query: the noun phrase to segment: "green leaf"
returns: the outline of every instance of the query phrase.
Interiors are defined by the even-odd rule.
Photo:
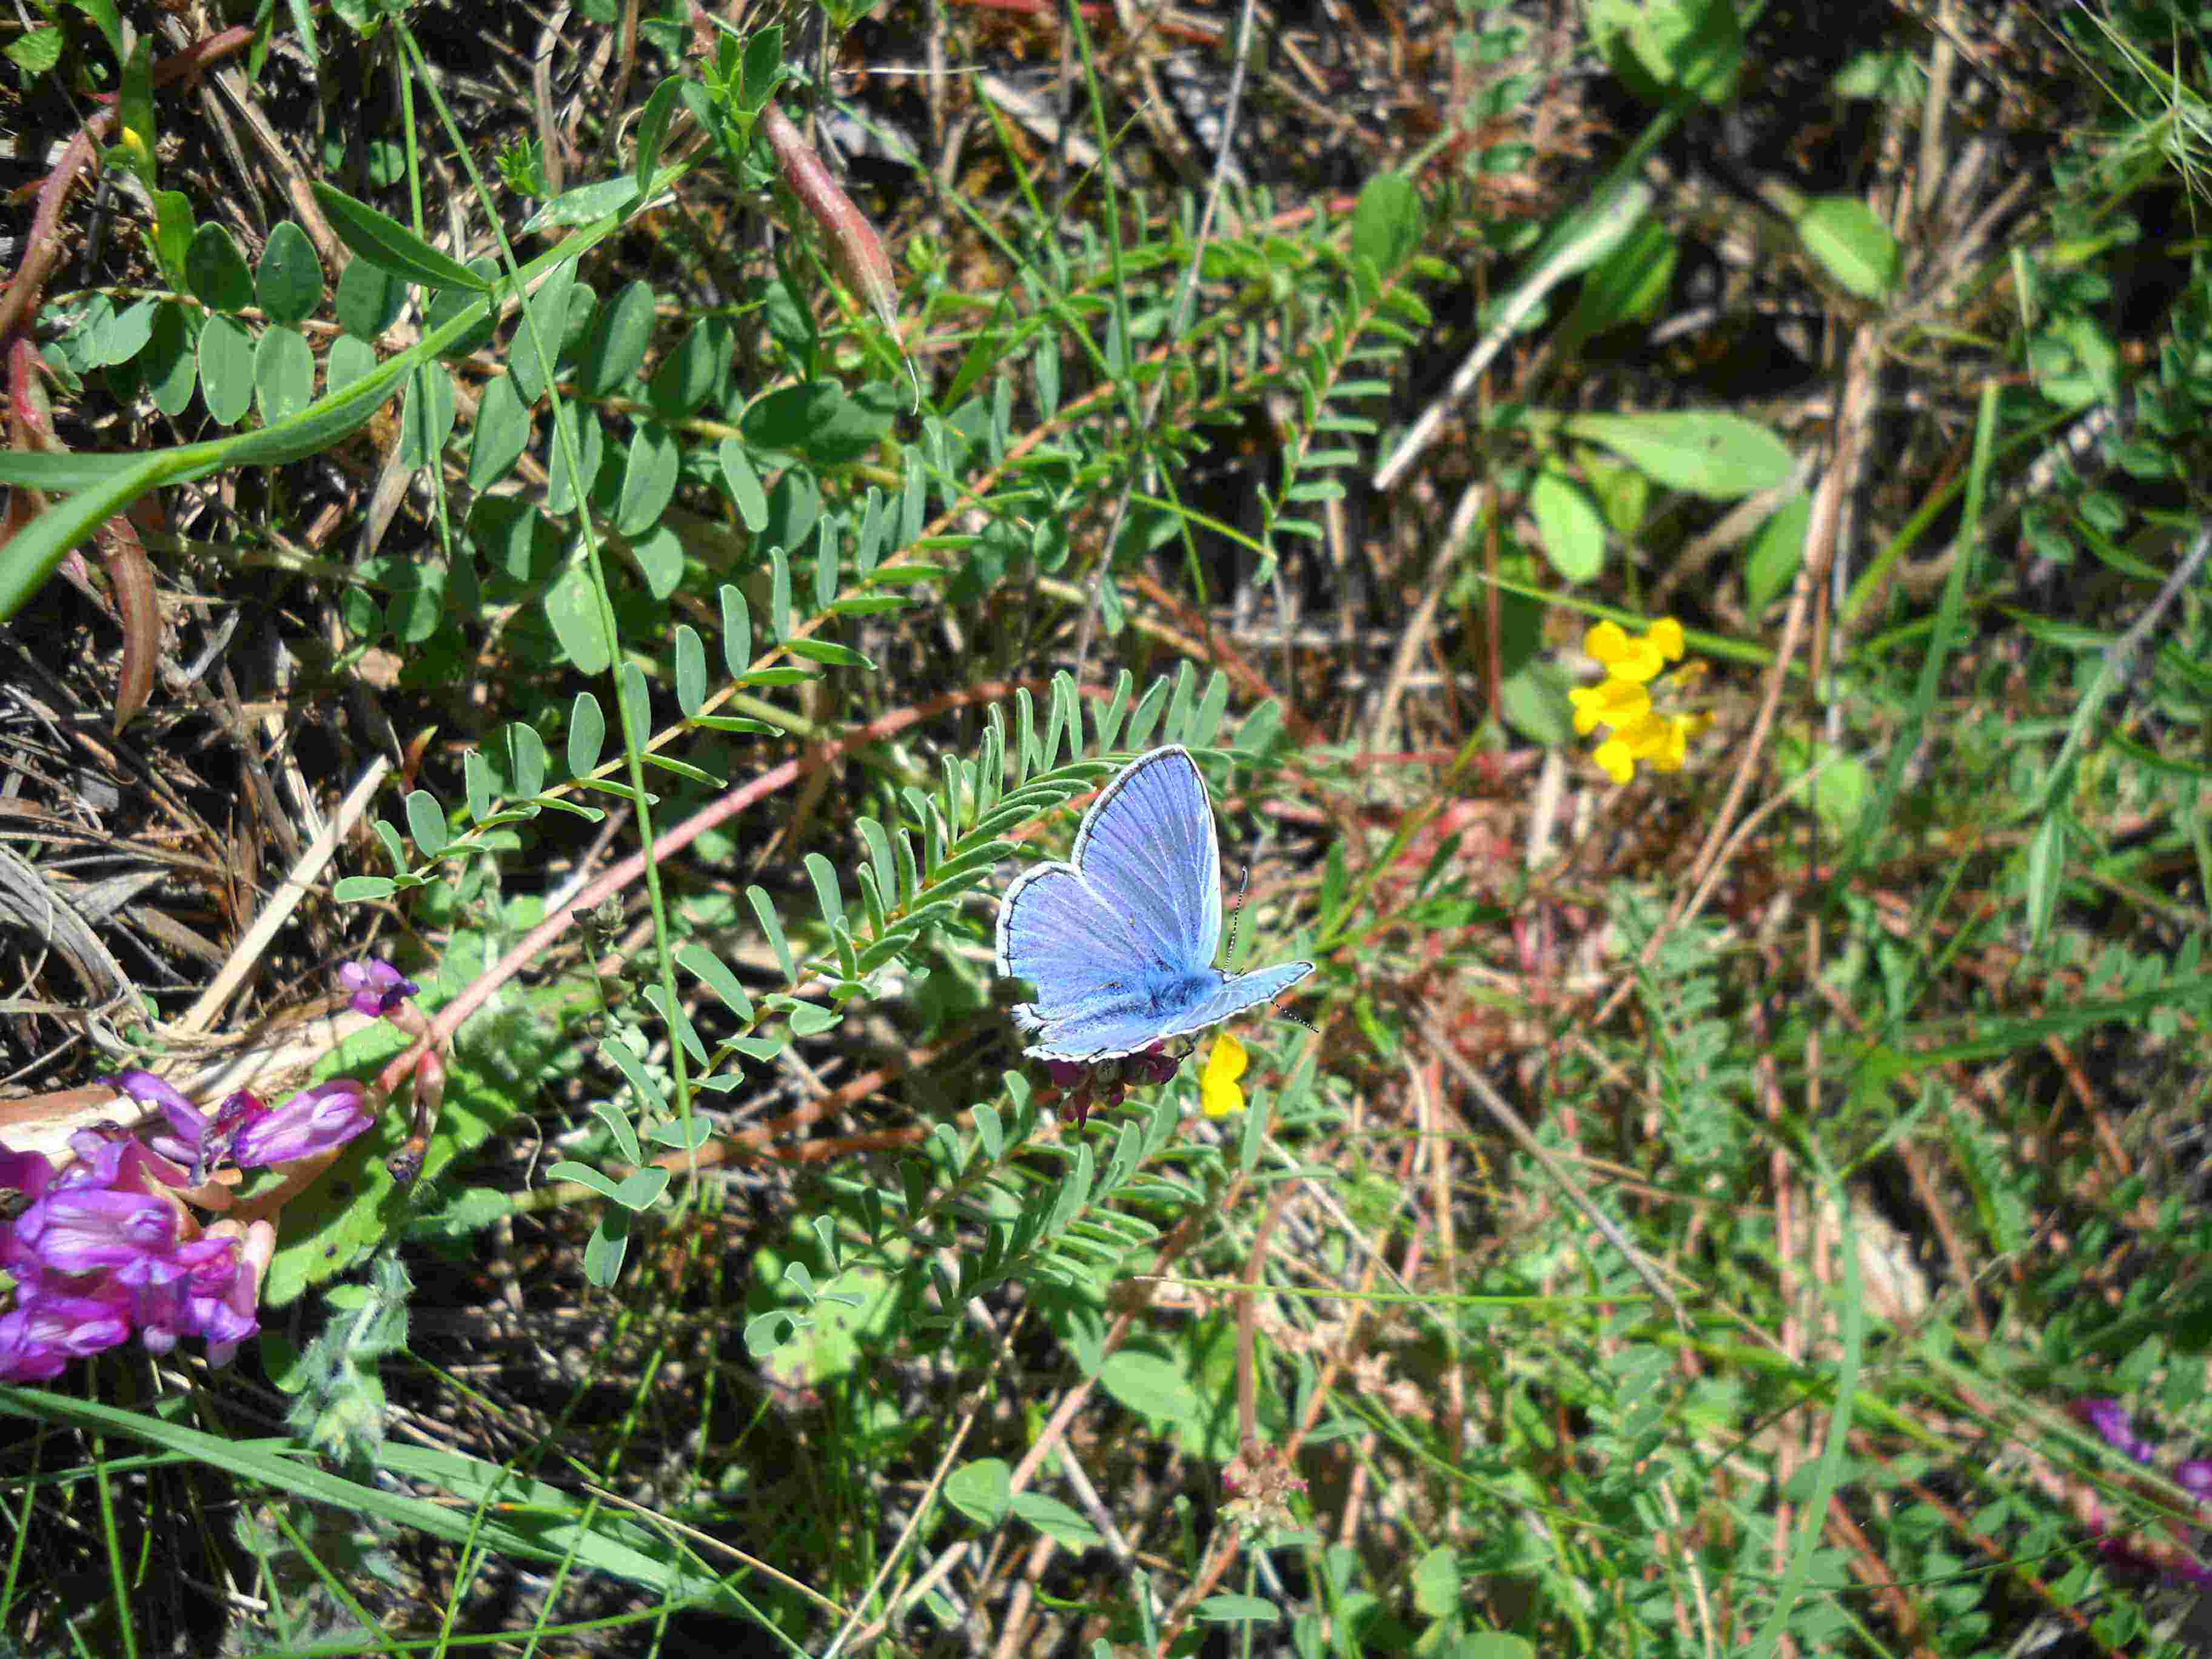
[[[785,58],[782,29],[780,23],[761,30],[746,40],[738,98],[738,106],[746,113],[757,112],[766,105],[783,76]]]
[[[1901,263],[1900,249],[1889,230],[1863,200],[1845,195],[1812,198],[1797,214],[1795,228],[1808,252],[1844,289],[1863,298],[1879,299],[1888,294],[1897,282]]]
[[[381,270],[431,288],[459,288],[478,293],[489,293],[492,283],[455,259],[428,245],[394,219],[319,180],[313,186],[315,198],[338,235],[352,252]]]
[[[635,192],[641,195],[653,189],[655,171],[672,119],[681,100],[684,77],[672,76],[664,79],[649,96],[635,127],[634,173]]]
[[[750,667],[751,632],[749,609],[742,591],[732,585],[725,585],[719,589],[725,663],[732,678],[744,675]]]
[[[334,306],[338,322],[349,336],[372,342],[396,322],[405,305],[409,286],[405,278],[382,269],[364,258],[350,262],[338,280]]]
[[[1395,272],[1418,250],[1425,230],[1425,213],[1419,191],[1402,174],[1384,172],[1371,178],[1360,191],[1352,221],[1351,240],[1354,252],[1370,261],[1385,276]]]
[[[584,1248],[582,1265],[586,1282],[602,1290],[611,1285],[618,1276],[626,1255],[630,1229],[629,1215],[616,1208],[602,1214]]]
[[[577,670],[588,677],[604,673],[611,661],[601,620],[596,591],[587,571],[579,563],[571,563],[546,591],[541,603],[560,647]]]
[[[748,885],[746,891],[748,900],[787,981],[795,981],[799,975],[787,939],[783,931],[772,899],[764,890],[756,884]]]
[[[1449,1545],[1440,1545],[1430,1550],[1414,1567],[1412,1576],[1414,1605],[1418,1610],[1431,1620],[1443,1619],[1458,1611],[1460,1601],[1460,1567],[1456,1552]]]
[[[1676,240],[1656,219],[1642,217],[1601,258],[1583,279],[1573,307],[1562,326],[1562,341],[1571,348],[1608,329],[1650,317],[1663,301],[1671,286],[1679,250]]]
[[[673,352],[667,355],[648,383],[647,396],[655,409],[672,419],[688,416],[715,393],[731,364],[735,343],[733,329],[724,319],[709,317],[696,323]]]
[[[816,638],[794,638],[787,641],[787,648],[795,655],[832,666],[850,667],[872,671],[874,665],[872,660],[861,653],[841,644]]]
[[[608,726],[603,711],[591,693],[578,691],[572,703],[567,745],[567,759],[571,777],[581,778],[597,768],[603,751]]]
[[[1203,1407],[1184,1371],[1171,1360],[1139,1350],[1124,1347],[1108,1358],[1099,1374],[1099,1382],[1114,1398],[1133,1413],[1158,1425],[1182,1429],[1192,1436],[1204,1437]]]
[[[210,415],[219,425],[232,426],[242,420],[252,403],[255,384],[255,349],[253,338],[233,319],[221,314],[208,317],[201,328],[198,343],[199,380]]]
[[[578,509],[569,463],[558,440],[565,434],[575,447],[577,465],[585,489],[589,491],[599,473],[605,451],[605,430],[597,414],[571,400],[561,404],[557,423],[549,432],[546,464],[550,479],[544,506],[548,515],[563,519]]]
[[[28,76],[36,76],[52,70],[60,60],[64,40],[64,31],[48,25],[32,27],[7,48],[7,57]]]
[[[627,173],[572,189],[550,200],[526,220],[521,230],[525,235],[556,229],[592,223],[618,213],[637,198],[637,179]]]
[[[118,143],[106,152],[110,160],[119,157],[150,191],[158,186],[158,142],[152,83],[152,37],[141,34],[125,64],[117,102]]]
[[[947,1477],[942,1488],[945,1501],[965,1517],[985,1529],[997,1528],[1008,1511],[1012,1498],[1010,1468],[1002,1459],[984,1458],[963,1465]]]
[[[314,362],[313,352],[303,335],[295,327],[278,326],[265,330],[255,351],[255,398],[264,422],[282,421],[307,407],[313,398]]]
[[[640,280],[628,284],[601,310],[578,362],[578,384],[587,395],[604,397],[613,392],[640,368],[649,347],[655,322],[656,297],[651,286]]]
[[[404,807],[410,836],[425,857],[434,857],[450,843],[450,833],[445,811],[436,797],[426,790],[416,789],[404,797]]]
[[[751,1024],[757,1017],[750,998],[732,971],[697,941],[691,941],[678,948],[675,957],[676,962],[714,992],[718,997],[742,1019]]]
[[[123,38],[119,15],[112,0],[71,0],[76,9],[92,20],[107,45],[118,65],[123,64],[127,56]],[[42,6],[38,9],[51,14],[49,9]]]
[[[889,431],[897,406],[898,389],[885,384],[872,384],[856,396],[848,396],[838,383],[821,379],[770,392],[747,409],[740,422],[747,441],[755,447],[794,454],[817,466],[839,466],[869,454]]]
[[[214,311],[228,313],[240,313],[256,303],[253,277],[244,257],[228,229],[219,223],[210,222],[198,226],[185,255],[185,272],[191,293]]]
[[[1539,473],[1530,493],[1530,505],[1545,556],[1565,580],[1577,583],[1592,580],[1602,571],[1605,549],[1605,527],[1601,514],[1588,494],[1557,464],[1547,464]]]
[[[1223,1593],[1206,1596],[1193,1608],[1194,1617],[1207,1623],[1251,1625],[1279,1623],[1285,1616],[1282,1609],[1262,1598],[1236,1593]]]
[[[1696,410],[1635,415],[1582,414],[1571,416],[1562,424],[1568,433],[1611,448],[1662,484],[1711,499],[1732,500],[1781,484],[1789,476],[1794,462],[1788,447],[1768,428],[1746,418],[1723,411]]]
[[[2025,884],[2029,939],[2038,947],[2046,940],[2064,878],[2067,847],[2066,826],[2059,813],[2048,814],[2030,841],[2026,864]]]
[[[722,472],[741,519],[748,531],[757,535],[768,521],[767,495],[742,441],[735,437],[724,438],[717,452]]]
[[[656,600],[667,601],[680,584],[685,568],[686,553],[684,540],[672,526],[656,523],[633,538],[629,548],[650,593]]]
[[[1744,57],[1744,41],[1734,0],[1589,0],[1585,15],[1591,37],[1623,81],[1639,96],[1653,103],[1669,103],[1674,89],[1686,91],[1710,104],[1723,104],[1730,96]]]
[[[311,82],[320,82],[321,63],[318,48],[313,0],[289,0],[289,7],[297,40],[309,69]],[[257,72],[260,59],[253,59]]]
[[[342,333],[332,340],[326,354],[325,367],[326,392],[334,394],[371,374],[379,367],[379,356],[374,344],[350,333]]]
[[[451,361],[468,357],[489,344],[496,332],[497,319],[491,308],[480,306],[481,295],[455,287],[436,290],[427,308],[425,330],[439,331],[472,307],[482,313],[480,320],[446,346],[439,355]],[[488,283],[497,277],[499,261],[488,254],[471,260],[468,269],[479,274]]]
[[[398,454],[402,465],[417,468],[441,465],[444,447],[453,431],[457,416],[457,404],[452,381],[447,372],[434,366],[418,368],[410,378],[402,406]]]
[[[324,295],[324,275],[312,243],[301,226],[289,220],[278,223],[271,232],[256,273],[255,286],[259,306],[273,324],[297,324],[314,313]]]
[[[162,191],[155,194],[155,220],[152,242],[160,264],[172,285],[180,290],[188,290],[187,259],[195,229],[191,199],[183,191]]]
[[[197,340],[192,329],[200,314],[182,302],[164,302],[155,318],[144,365],[148,387],[159,410],[173,419],[189,406],[198,380]]]
[[[137,301],[114,316],[102,335],[103,361],[110,365],[134,362],[149,344],[161,302],[149,299]]]
[[[1037,1493],[1026,1492],[1014,1495],[1009,1507],[1013,1515],[1077,1554],[1103,1541],[1099,1534],[1078,1511],[1060,1500]]]
[[[575,282],[576,266],[571,262],[556,266],[531,296],[517,319],[508,349],[508,366],[524,404],[534,406],[545,392],[538,352],[542,346],[547,364],[556,362],[563,349],[572,296],[580,291]]]
[[[506,477],[526,451],[532,432],[532,418],[514,386],[512,374],[497,375],[487,386],[480,399],[467,478],[471,489],[482,491]]]
[[[637,537],[657,523],[673,498],[678,485],[681,456],[677,442],[663,428],[641,423],[633,433],[623,474],[621,495],[614,518],[615,529],[624,537]]]

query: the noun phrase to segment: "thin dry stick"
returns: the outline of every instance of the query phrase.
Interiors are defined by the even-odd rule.
[[[202,995],[173,1027],[188,1034],[204,1030],[225,1005],[301,901],[307,896],[340,843],[357,823],[391,766],[381,754],[370,761],[332,818],[306,851]]]
[[[1782,636],[1754,720],[1725,798],[1692,866],[1690,881],[1639,954],[1638,969],[1649,966],[1664,938],[1688,915],[1688,894],[1717,867],[1721,851],[1729,844],[1733,821],[1762,759],[1777,717],[1792,662],[1807,635],[1809,614],[1832,558],[1844,482],[1852,471],[1857,449],[1875,400],[1875,372],[1881,342],[1877,330],[1870,325],[1862,328],[1854,342],[1838,421],[1838,453],[1817,494],[1804,558],[1795,580]],[[1624,975],[1591,1023],[1602,1026],[1628,995],[1636,978],[1633,973]]]
[[[1559,1160],[1537,1139],[1491,1084],[1462,1057],[1435,1017],[1425,1011],[1409,1011],[1413,1025],[1465,1091],[1474,1097],[1494,1121],[1543,1167],[1557,1186],[1626,1261],[1655,1296],[1672,1310],[1679,1323],[1686,1328],[1689,1322],[1686,1310],[1646,1256],[1588,1196]]]
[[[1488,483],[1475,483],[1463,492],[1435,558],[1430,576],[1412,617],[1399,641],[1370,732],[1368,748],[1379,753],[1390,746],[1400,701],[1421,653],[1428,647],[1441,602],[1458,568],[1455,555],[1470,533],[1491,495]]]

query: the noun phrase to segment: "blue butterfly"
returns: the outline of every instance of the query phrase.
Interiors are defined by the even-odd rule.
[[[1313,971],[1304,960],[1232,975],[1213,966],[1223,925],[1218,847],[1206,782],[1191,755],[1181,746],[1163,746],[1134,759],[1108,785],[1084,816],[1069,862],[1047,862],[1022,873],[1003,895],[997,927],[997,971],[1033,983],[1037,1000],[1012,1008],[1016,1024],[1037,1038],[1024,1052],[1040,1060],[1091,1063],[1134,1054],[1272,1000]]]

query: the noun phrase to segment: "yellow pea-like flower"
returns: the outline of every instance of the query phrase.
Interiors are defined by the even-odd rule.
[[[1237,1080],[1249,1066],[1249,1055],[1242,1042],[1235,1036],[1224,1032],[1214,1038],[1200,1080],[1201,1107],[1206,1116],[1221,1117],[1245,1109],[1245,1095]]]
[[[1606,677],[1599,684],[1570,690],[1577,733],[1585,736],[1602,725],[1611,730],[1592,755],[1594,761],[1617,782],[1629,781],[1639,760],[1664,773],[1680,770],[1686,762],[1689,740],[1711,722],[1708,714],[1655,709],[1650,687],[1668,664],[1683,660],[1686,642],[1682,625],[1672,617],[1662,617],[1633,636],[1615,622],[1601,622],[1586,631],[1583,648],[1605,668]],[[1704,664],[1688,662],[1668,683],[1674,696],[1702,672]]]

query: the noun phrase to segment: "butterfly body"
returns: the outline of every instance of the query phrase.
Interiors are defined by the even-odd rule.
[[[1125,767],[1086,811],[1069,860],[1036,866],[1012,883],[1001,902],[997,935],[997,969],[1036,986],[1036,1000],[1012,1010],[1016,1024],[1036,1038],[1024,1053],[1040,1060],[1091,1063],[1137,1054],[1272,1000],[1312,971],[1311,963],[1290,963],[1239,975],[1215,968],[1222,922],[1218,842],[1204,779],[1187,750],[1169,745],[1149,751]]]

